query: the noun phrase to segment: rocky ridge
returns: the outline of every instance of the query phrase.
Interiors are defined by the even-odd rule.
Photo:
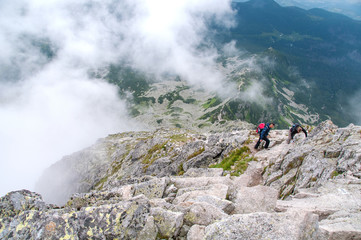
[[[146,132],[115,134],[99,141],[94,146],[67,157],[48,169],[40,182],[47,182],[50,189],[65,189],[56,196],[65,198],[73,194],[62,207],[44,202],[39,194],[24,190],[9,193],[0,199],[0,239],[7,239],[361,239],[361,127],[352,125],[340,129],[329,120],[310,130],[308,139],[300,134],[292,144],[286,144],[287,130],[271,130],[271,149],[256,151],[251,149],[257,137],[253,130],[235,129],[228,132],[206,134],[181,130],[161,130]],[[51,179],[61,174],[65,174],[63,179]],[[224,168],[208,168],[216,164]]]

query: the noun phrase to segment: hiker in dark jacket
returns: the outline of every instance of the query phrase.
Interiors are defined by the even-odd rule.
[[[290,128],[289,133],[289,134],[287,142],[289,144],[296,134],[301,132],[302,130],[304,133],[306,138],[307,136],[307,132],[302,126],[298,124],[295,124]]]
[[[267,137],[269,133],[269,132],[273,127],[274,129],[275,124],[273,123],[267,123],[265,127],[262,130],[260,134],[260,135],[259,139],[254,148],[257,149],[258,149],[259,146],[262,140],[265,140],[266,142],[265,146],[264,147],[265,149],[269,149],[268,148],[270,141]]]

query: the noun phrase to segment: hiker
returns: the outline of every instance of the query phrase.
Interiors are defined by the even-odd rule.
[[[267,123],[265,127],[261,130],[259,139],[254,148],[257,149],[258,149],[259,146],[262,140],[265,140],[266,142],[266,143],[264,147],[265,149],[269,149],[268,148],[270,141],[267,137],[269,133],[269,132],[273,127],[274,129],[275,124],[273,123]]]
[[[289,135],[287,140],[287,144],[289,144],[296,134],[301,132],[302,130],[304,133],[306,138],[307,136],[307,131],[299,124],[295,124],[290,128],[289,133]]]

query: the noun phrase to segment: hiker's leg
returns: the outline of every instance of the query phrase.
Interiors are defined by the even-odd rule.
[[[266,142],[265,147],[263,148],[267,149],[270,143],[270,140],[266,137],[264,137],[264,139]]]
[[[254,148],[257,149],[258,149],[259,146],[261,142],[261,138],[260,137],[256,144]]]
[[[289,133],[287,141],[287,145],[288,144],[291,142],[292,138],[293,138],[291,129],[290,128]]]

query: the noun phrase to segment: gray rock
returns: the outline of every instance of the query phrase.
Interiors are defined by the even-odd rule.
[[[200,196],[212,195],[217,197],[221,199],[226,199],[228,191],[229,186],[222,184],[214,184],[204,187],[186,188],[180,189],[177,194],[177,197],[174,199],[173,204],[180,204],[178,203],[189,201],[194,199]]]
[[[43,200],[40,194],[39,194],[26,190],[17,191],[11,192],[2,197],[0,203],[0,216],[3,218],[11,218],[15,216],[24,211],[33,210],[37,210],[42,211],[47,209],[48,207]]]
[[[287,197],[283,191],[285,189],[289,186],[293,186],[292,187],[296,184],[296,177],[298,170],[296,167],[295,169],[291,169],[289,172],[284,175],[280,176],[282,177],[278,179],[270,184],[269,186],[279,191],[279,195],[282,199],[283,198]]]
[[[166,178],[162,178],[160,179],[156,179],[146,182],[135,185],[134,196],[141,194],[143,194],[148,198],[162,198],[166,187],[168,183],[169,180]]]
[[[187,240],[203,240],[205,235],[205,226],[197,225],[193,225],[188,232],[187,236]]]
[[[197,196],[194,200],[194,201],[199,202],[205,202],[210,204],[220,209],[227,214],[231,214],[234,211],[235,207],[234,203],[230,201],[219,198],[215,196],[209,195],[205,195],[203,196]]]
[[[239,214],[257,212],[273,212],[276,206],[277,201],[278,197],[278,191],[272,188],[264,186],[256,186],[248,188],[250,187],[243,188],[239,190],[236,198],[234,201],[235,205],[234,214]]]
[[[187,172],[182,176],[185,177],[221,177],[223,173],[223,169],[221,168],[191,168],[187,170]]]
[[[99,141],[91,147],[66,157],[48,169],[40,181],[40,185],[45,186],[62,201],[72,195],[65,207],[46,204],[38,194],[27,191],[12,192],[0,199],[0,239],[57,239],[61,238],[80,239],[152,239],[163,238],[180,239],[294,239],[359,239],[361,230],[360,204],[361,194],[361,127],[351,125],[345,128],[339,128],[327,120],[310,132],[307,139],[302,134],[296,135],[294,143],[286,144],[288,130],[272,130],[270,137],[272,143],[270,150],[250,151],[253,158],[244,174],[238,177],[221,175],[227,173],[232,174],[234,170],[206,169],[211,164],[220,162],[232,151],[248,144],[251,148],[258,137],[252,130],[233,131],[209,134],[170,129],[160,129],[150,132],[136,132],[111,135]],[[243,214],[230,216],[234,212]],[[67,179],[56,179],[60,176]]]
[[[221,147],[215,146],[211,146],[213,147],[206,150],[200,154],[190,159],[183,163],[183,166],[184,170],[187,170],[191,168],[203,168],[207,167],[212,163],[214,163],[214,159],[222,153],[223,149]]]
[[[254,161],[252,161],[248,163],[248,167],[244,174],[245,175],[250,176],[249,181],[248,179],[247,187],[251,187],[259,185],[263,183],[263,178],[262,174],[264,170],[264,168],[261,163]]]
[[[12,218],[10,224],[4,224],[2,217],[1,220],[0,239],[104,239],[108,238],[132,239],[136,239],[138,235],[146,224],[146,220],[149,213],[149,203],[143,199],[135,199],[131,201],[123,201],[116,204],[105,205],[93,207],[85,207],[78,211],[73,211],[70,209],[50,210],[46,211],[34,210],[23,211],[19,214]]]
[[[184,215],[184,220],[186,224],[191,226],[195,224],[200,225],[208,225],[227,216],[222,210],[216,207],[215,206],[205,202],[194,202],[189,208],[188,212]]]
[[[143,229],[140,232],[137,237],[137,240],[155,240],[157,237],[158,233],[158,229],[155,223],[154,218],[153,216],[149,216],[147,219]]]
[[[187,235],[191,227],[187,226],[189,225],[183,224],[182,228],[181,229],[177,238],[178,239],[185,239],[185,240],[187,239]]]
[[[361,239],[361,232],[360,228],[361,222],[361,213],[350,213],[352,214],[346,212],[342,213],[338,212],[340,213],[334,214],[327,219],[320,222],[320,229],[321,233],[320,235],[320,239],[324,240],[336,240]]]
[[[173,201],[176,196],[178,189],[173,185],[175,184],[169,184],[166,188],[163,195],[164,197],[168,197],[172,198]]]
[[[314,189],[309,189],[301,190],[302,198],[296,196],[287,201],[277,201],[277,208],[285,210],[294,210],[314,213],[318,215],[320,220],[320,227],[323,236],[327,239],[337,239],[338,236],[343,236],[339,239],[348,239],[344,236],[357,236],[353,239],[357,239],[361,237],[361,215],[359,211],[359,206],[361,206],[361,197],[360,184],[351,184],[346,180],[339,180],[329,181],[321,187]]]
[[[175,212],[180,212],[185,213],[187,212],[187,208],[183,207],[179,205],[175,205],[170,203],[163,198],[164,199],[158,199],[154,198],[156,199],[151,199],[149,200],[151,207],[156,208],[163,208],[163,209]]]
[[[184,188],[195,187],[202,187],[215,184],[221,184],[229,186],[232,185],[232,181],[229,176],[225,176],[227,177],[192,177],[194,178],[188,177],[171,177],[171,180],[178,189]]]
[[[154,161],[151,165],[147,167],[146,174],[151,175],[155,175],[160,177],[167,176],[169,172],[170,172],[173,170],[171,165],[172,161],[171,159],[167,157],[162,157],[164,158],[159,158]]]
[[[213,240],[230,239],[247,239],[251,240],[266,239],[289,240],[314,239],[318,239],[319,234],[318,223],[318,216],[314,214],[298,212],[282,213],[265,213],[261,213],[243,214],[235,215],[225,218],[218,222],[206,227],[205,232],[205,239]]]
[[[150,213],[154,218],[155,223],[159,229],[159,233],[162,238],[171,238],[177,236],[183,224],[183,220],[184,214],[180,212],[174,212],[162,209],[163,208],[151,208],[151,212]]]

